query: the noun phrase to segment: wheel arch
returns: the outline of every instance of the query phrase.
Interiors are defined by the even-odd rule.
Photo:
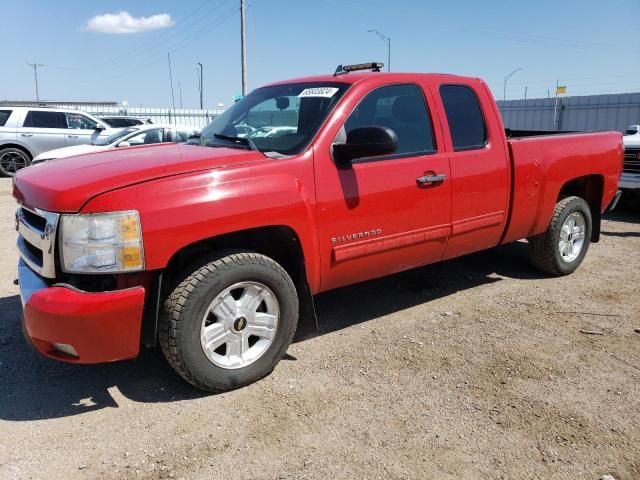
[[[592,226],[591,241],[594,243],[598,242],[600,237],[601,223],[602,202],[604,189],[604,176],[597,174],[591,174],[574,178],[564,183],[559,191],[556,202],[570,196],[576,196],[582,198],[586,201],[590,208],[592,219]]]
[[[33,159],[33,155],[29,149],[24,145],[17,143],[12,142],[8,142],[1,145],[0,146],[0,150],[7,148],[13,148],[18,149],[24,152],[28,155],[30,160],[32,160]]]
[[[231,232],[200,240],[183,247],[172,255],[166,267],[160,274],[151,301],[157,306],[176,283],[180,281],[185,269],[198,263],[200,259],[205,258],[213,253],[228,250],[254,252],[270,257],[285,269],[293,281],[299,297],[300,313],[298,328],[299,335],[307,335],[314,332],[318,329],[313,299],[307,276],[304,254],[300,238],[293,228],[285,225],[272,225]],[[143,342],[147,345],[155,345],[158,319],[158,310],[145,318],[143,328]]]

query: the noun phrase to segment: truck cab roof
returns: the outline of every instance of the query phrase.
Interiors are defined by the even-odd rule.
[[[358,71],[338,75],[332,74],[317,75],[297,78],[272,83],[266,86],[289,84],[295,83],[328,82],[355,84],[365,82],[389,83],[400,82],[412,82],[422,78],[445,78],[452,81],[469,82],[480,82],[484,83],[480,78],[461,76],[452,74],[436,73],[414,73],[392,72],[368,72]]]

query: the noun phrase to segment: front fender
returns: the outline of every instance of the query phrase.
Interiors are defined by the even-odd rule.
[[[290,227],[297,235],[300,240],[306,264],[307,280],[312,291],[316,291],[319,285],[318,250],[315,207],[315,189],[313,173],[312,150],[299,157],[284,159],[269,159],[257,164],[236,166],[173,176],[126,187],[96,196],[83,207],[82,213],[92,213],[132,209],[140,212],[145,254],[145,269],[150,270],[164,269],[176,252],[194,243],[221,235],[256,228],[276,225]]]

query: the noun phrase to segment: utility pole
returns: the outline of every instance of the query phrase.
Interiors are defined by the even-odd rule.
[[[203,107],[203,67],[202,63],[198,62],[197,64],[197,68],[199,68],[199,86],[200,104],[200,108],[202,111]]]
[[[35,84],[36,96],[36,102],[39,103],[39,97],[38,80],[37,71],[38,67],[43,67],[46,65],[35,63],[28,63],[26,64],[32,67],[33,67],[34,71]]]
[[[391,70],[391,38],[387,36],[378,30],[374,29],[371,29],[367,31],[370,33],[374,33],[380,37],[385,43],[387,46],[388,52],[387,71],[390,72]]]
[[[241,22],[241,54],[242,76],[242,94],[244,98],[247,92],[246,63],[246,23],[245,0],[240,0]]]
[[[180,107],[182,110],[183,106],[182,97],[182,92],[181,83],[180,81],[178,82],[179,92]]]
[[[557,80],[556,85],[556,90],[554,106],[554,113],[553,120],[554,126],[556,126],[558,122],[557,121],[557,114],[558,98],[558,94],[559,80]]]
[[[527,98],[527,91],[528,87],[526,86],[525,85],[524,94],[524,98],[525,102]]]
[[[171,65],[170,54],[168,51],[168,61],[169,71],[170,81],[171,91],[172,107],[174,111],[175,109],[175,104],[174,93],[172,75],[172,70]]]
[[[512,77],[518,72],[524,69],[520,67],[514,70],[507,75],[504,79],[503,92],[503,101],[507,100],[506,99],[506,89],[507,81]]]

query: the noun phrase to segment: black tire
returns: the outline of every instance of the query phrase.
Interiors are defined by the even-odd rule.
[[[589,206],[583,198],[572,196],[563,199],[557,203],[549,227],[545,233],[528,239],[531,261],[536,268],[546,273],[557,276],[567,275],[574,272],[582,262],[589,248],[592,229],[592,218]],[[565,261],[561,255],[559,244],[561,229],[567,217],[576,212],[580,213],[585,221],[584,243],[578,256],[572,261]]]
[[[31,163],[31,157],[27,152],[18,148],[10,147],[6,148],[0,149],[0,175],[7,177],[13,177],[17,171],[30,165]]]
[[[205,265],[194,270],[171,291],[164,303],[159,322],[159,343],[168,362],[184,379],[199,389],[211,392],[219,392],[237,388],[250,384],[269,374],[284,355],[294,336],[298,320],[298,299],[295,286],[286,271],[272,259],[261,254],[245,252],[224,252]],[[227,288],[240,282],[258,282],[268,287],[277,299],[279,308],[279,318],[275,335],[270,346],[257,360],[244,367],[231,369],[221,367],[213,363],[205,354],[200,341],[200,330],[206,310],[214,299]]]

